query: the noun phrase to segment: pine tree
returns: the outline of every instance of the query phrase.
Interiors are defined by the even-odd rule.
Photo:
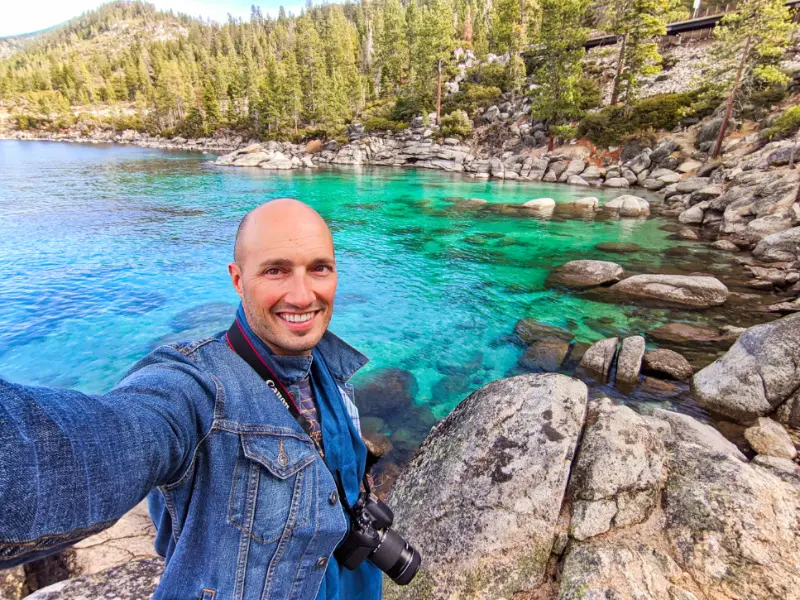
[[[578,116],[581,99],[581,90],[579,83],[582,77],[582,60],[585,54],[584,45],[589,31],[582,25],[589,0],[541,0],[542,15],[538,61],[540,65],[536,70],[534,78],[538,86],[532,93],[532,113],[534,117],[547,122],[549,129],[549,149],[553,148],[556,135],[563,132],[567,121]]]
[[[330,84],[327,74],[327,66],[325,62],[324,49],[322,41],[310,13],[306,12],[296,22],[296,54],[304,101],[304,117],[308,122],[317,123],[324,121],[328,110],[327,104],[330,91]]]
[[[716,67],[713,74],[718,85],[727,91],[727,104],[721,127],[712,152],[712,158],[719,155],[735,103],[749,95],[757,84],[778,84],[787,82],[788,78],[779,68],[779,62],[785,51],[796,28],[789,9],[782,0],[744,0],[739,6],[737,12],[726,15],[714,32],[718,44],[714,58]]]
[[[408,50],[408,42],[406,34],[406,21],[404,8],[400,0],[386,0],[382,6],[382,19],[381,28],[378,38],[378,55],[377,62],[380,75],[380,87],[384,96],[397,94],[406,80],[409,57]]]
[[[661,68],[661,57],[656,44],[658,37],[665,35],[667,23],[688,16],[682,0],[611,0],[606,15],[609,30],[621,39],[617,62],[617,70],[612,91],[611,104],[616,104],[622,93],[627,104],[631,103],[635,98],[640,82],[640,78],[658,73]]]

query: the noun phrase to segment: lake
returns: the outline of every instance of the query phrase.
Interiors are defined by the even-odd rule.
[[[406,420],[423,422],[409,433],[402,422],[373,417],[372,426],[390,434],[397,448],[413,449],[432,422],[444,416],[466,395],[488,382],[516,372],[523,349],[513,335],[514,324],[523,316],[572,330],[580,341],[593,342],[608,336],[608,331],[639,333],[667,321],[667,311],[593,301],[586,297],[545,288],[545,279],[552,267],[572,259],[595,258],[613,260],[635,271],[673,269],[675,260],[663,250],[684,243],[669,240],[661,219],[560,218],[542,219],[502,209],[538,197],[551,197],[560,203],[595,194],[603,201],[625,193],[524,182],[481,181],[443,172],[377,168],[276,172],[213,166],[214,155],[119,146],[100,146],[42,142],[0,141],[0,376],[19,383],[68,387],[95,394],[110,389],[134,362],[159,344],[207,336],[228,327],[237,300],[227,274],[236,226],[245,212],[273,197],[296,196],[318,210],[331,226],[337,250],[339,286],[331,329],[372,359],[353,382],[365,385],[374,376],[404,388],[417,412]],[[599,242],[633,242],[646,249],[634,254],[607,254],[594,249]],[[470,197],[488,200],[488,209],[462,202]]]

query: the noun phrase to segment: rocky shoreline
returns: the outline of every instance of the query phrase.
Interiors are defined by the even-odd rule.
[[[449,416],[435,425],[409,465],[401,473],[389,496],[397,528],[424,556],[422,569],[408,588],[385,582],[387,600],[449,600],[473,598],[532,598],[538,600],[646,599],[657,600],[800,600],[800,367],[800,314],[746,329],[723,357],[695,374],[692,383],[700,404],[737,422],[743,431],[744,447],[735,445],[714,428],[691,416],[645,404],[630,407],[593,394],[584,381],[561,374],[523,374],[492,382],[465,398]],[[149,597],[157,584],[163,564],[157,557],[125,561],[104,572],[83,575],[37,591],[30,599],[43,600],[114,598],[131,600]],[[644,350],[644,343],[628,340],[597,343],[584,353],[583,367],[604,369],[606,377],[638,379],[638,368],[660,371],[660,377],[691,377],[668,353]],[[519,324],[517,334],[525,340],[560,339],[560,332],[531,322]],[[616,354],[616,367],[603,366]]]

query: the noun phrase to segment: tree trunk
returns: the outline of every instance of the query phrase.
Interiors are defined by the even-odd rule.
[[[549,134],[548,138],[548,142],[547,151],[550,152],[554,150],[555,144],[555,139],[553,135]]]
[[[442,87],[442,60],[439,58],[438,65],[437,95],[436,106],[436,125],[440,124],[441,103]]]
[[[735,99],[741,85],[741,80],[751,41],[748,36],[740,61],[734,86],[730,93],[728,100],[726,109],[722,123],[711,156],[713,158],[717,158],[720,154],[722,145],[733,109]]]
[[[624,56],[627,38],[627,33],[622,38],[618,59],[617,71],[615,76],[611,99],[610,104],[613,105],[618,102],[619,90],[620,81],[624,65]]]

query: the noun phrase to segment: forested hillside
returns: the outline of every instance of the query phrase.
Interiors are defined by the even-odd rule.
[[[612,103],[634,104],[642,78],[661,69],[657,38],[664,34],[666,22],[690,16],[692,0],[364,0],[359,3],[308,5],[299,17],[282,11],[273,19],[253,5],[250,21],[231,20],[223,25],[158,11],[148,2],[123,0],[102,6],[36,38],[0,64],[0,101],[17,129],[58,129],[72,126],[128,128],[160,134],[209,135],[223,128],[266,138],[337,134],[354,116],[383,129],[402,128],[413,116],[435,110],[440,93],[444,98],[443,115],[459,111],[452,119],[469,129],[465,118],[505,97],[531,96],[534,116],[550,125],[552,135],[574,134],[574,122],[602,103],[597,82],[583,64],[585,39],[601,32],[616,34],[621,38]],[[475,54],[457,92],[439,90],[456,72],[458,48]],[[786,76],[763,69],[749,70],[747,83],[753,90],[766,89]],[[779,0],[747,0],[753,4],[788,13]],[[762,52],[757,61],[760,68],[780,59],[781,52]]]

